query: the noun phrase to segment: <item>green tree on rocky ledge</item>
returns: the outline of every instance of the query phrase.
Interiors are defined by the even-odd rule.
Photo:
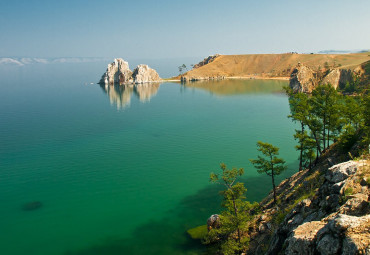
[[[220,216],[220,227],[211,229],[206,239],[206,243],[219,242],[222,254],[240,254],[248,246],[249,238],[244,233],[247,224],[250,219],[248,212],[252,206],[248,201],[245,201],[245,194],[247,190],[242,182],[237,182],[237,178],[243,175],[245,171],[241,168],[239,169],[233,168],[228,170],[226,166],[223,162],[220,166],[223,173],[219,174],[211,173],[210,178],[210,182],[222,184],[226,189],[220,192],[223,197],[222,207],[224,208]]]
[[[265,173],[272,178],[273,193],[274,203],[277,204],[276,194],[275,177],[277,175],[279,175],[286,169],[285,162],[282,158],[278,158],[277,155],[279,155],[279,148],[270,144],[259,141],[257,143],[257,150],[261,152],[264,157],[258,156],[258,159],[250,159],[251,162],[257,170],[258,173]]]

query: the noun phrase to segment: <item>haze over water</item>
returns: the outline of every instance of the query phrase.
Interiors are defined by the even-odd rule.
[[[230,167],[243,167],[246,171],[245,178],[248,200],[258,201],[264,197],[271,188],[270,178],[258,174],[248,161],[257,156],[256,143],[259,139],[281,147],[281,154],[290,167],[279,180],[291,175],[295,171],[297,155],[293,136],[295,125],[287,117],[289,110],[288,100],[281,88],[288,83],[280,81],[234,80],[187,84],[168,83],[138,88],[106,87],[95,84],[106,69],[104,62],[0,67],[0,169],[0,254],[18,255],[27,254],[193,254],[202,248],[187,238],[185,230],[205,223],[210,214],[219,212],[218,186],[208,182],[210,172],[219,170],[219,165],[222,161]],[[32,211],[22,211],[22,204],[40,200],[42,207]],[[169,67],[163,64],[158,72],[163,76],[170,76],[166,73]]]

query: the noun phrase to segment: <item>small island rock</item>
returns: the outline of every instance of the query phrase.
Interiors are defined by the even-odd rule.
[[[106,71],[99,82],[101,84],[111,84],[109,85],[117,84],[121,85],[128,84],[141,84],[146,83],[157,82],[161,81],[161,79],[156,71],[148,66],[143,64],[139,65],[135,68],[133,73],[129,68],[129,64],[121,58],[116,58],[113,63],[109,63]]]

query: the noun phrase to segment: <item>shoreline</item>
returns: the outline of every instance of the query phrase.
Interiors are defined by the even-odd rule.
[[[289,81],[290,77],[270,77],[258,76],[254,76],[250,75],[252,76],[236,76],[224,77],[221,79],[200,79],[195,81],[191,81],[189,82],[207,81],[227,80],[228,79],[233,80],[231,79],[249,80],[253,79],[260,80],[280,80]],[[180,79],[173,77],[174,78],[162,79],[163,82],[181,82],[181,79]]]

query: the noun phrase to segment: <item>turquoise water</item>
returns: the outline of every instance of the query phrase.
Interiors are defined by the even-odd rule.
[[[289,110],[288,100],[281,90],[285,82],[273,81],[242,80],[196,83],[185,86],[175,83],[165,83],[152,87],[142,87],[138,89],[118,87],[102,87],[96,84],[105,68],[106,63],[82,63],[78,64],[59,64],[16,67],[4,66],[0,67],[0,166],[0,254],[18,255],[51,254],[197,254],[202,248],[187,237],[185,230],[205,223],[209,215],[219,210],[218,186],[208,183],[210,171],[218,171],[220,162],[225,162],[228,166],[244,167],[248,199],[257,201],[264,197],[271,188],[270,180],[267,176],[259,175],[247,160],[256,157],[256,141],[261,140],[279,146],[290,168],[278,180],[284,179],[295,171],[297,154],[294,148],[295,143],[292,136],[295,126],[287,117]],[[30,211],[22,210],[23,204],[39,200],[43,207]]]

